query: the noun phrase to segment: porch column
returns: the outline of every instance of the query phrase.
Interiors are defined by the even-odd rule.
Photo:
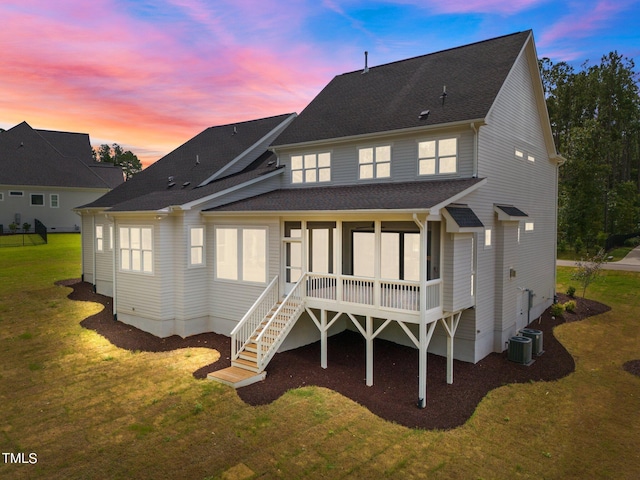
[[[374,220],[374,238],[375,236],[374,245],[374,287],[373,294],[374,306],[379,307],[380,305],[380,289],[381,267],[381,220]]]
[[[327,323],[327,312],[324,308],[321,311],[321,366],[323,369],[327,369],[327,341],[328,337],[327,330],[328,332]]]
[[[426,284],[428,272],[427,273],[428,231],[428,223],[425,217],[424,225],[419,221],[416,214],[413,221],[419,226],[420,230],[420,307],[419,342],[419,384],[418,407],[422,408],[426,407],[427,389],[427,362],[428,332],[426,322],[427,290]],[[434,331],[431,327],[430,332]]]
[[[373,323],[373,319],[371,316],[367,316],[366,319],[366,386],[373,386]]]
[[[301,264],[302,274],[308,273],[308,245],[307,238],[308,234],[307,229],[307,224],[306,220],[302,220],[301,223]]]
[[[343,223],[340,219],[336,223],[336,232],[337,242],[336,240],[337,247],[333,249],[336,256],[336,267],[334,273],[336,276],[336,301],[341,302],[342,300],[343,283],[342,279],[343,269]]]

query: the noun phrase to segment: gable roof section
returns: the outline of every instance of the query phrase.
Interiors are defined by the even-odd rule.
[[[281,189],[206,210],[213,212],[278,212],[289,211],[293,212],[356,211],[428,210],[445,204],[475,189],[484,183],[484,179],[469,178],[463,179],[432,181],[421,181],[402,183],[375,183],[363,185],[334,186],[307,188],[293,188]]]
[[[288,122],[293,114],[284,114],[271,117],[208,128],[145,169],[120,186],[90,204],[77,208],[108,208],[112,211],[148,211],[157,210],[190,202],[273,171],[277,168],[275,155],[259,148],[260,140],[270,141],[269,134],[276,136],[282,124]],[[216,179],[215,175],[232,163],[238,169],[237,160],[241,157],[244,168],[238,172]]]
[[[487,114],[508,74],[532,31],[525,31],[473,44],[370,68],[366,74],[358,71],[336,76],[304,110],[286,131],[274,142],[273,146],[280,146],[431,126],[483,119]],[[426,118],[420,118],[420,113],[427,110],[431,111]],[[446,85],[446,97],[441,96]]]
[[[111,166],[103,167],[105,173],[99,175],[96,170],[87,164],[86,153],[90,151],[89,136],[82,134],[68,134],[63,132],[45,133],[34,129],[25,122],[23,122],[0,134],[0,184],[51,187],[66,187],[110,189],[116,181],[116,175],[120,175],[120,184],[123,180],[122,172],[119,168]],[[61,138],[69,141],[60,143]]]

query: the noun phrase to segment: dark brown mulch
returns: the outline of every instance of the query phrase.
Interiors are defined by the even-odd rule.
[[[446,358],[428,354],[427,408],[417,409],[418,377],[418,353],[416,349],[381,340],[374,341],[374,386],[365,386],[365,342],[360,334],[347,331],[329,338],[328,345],[328,369],[320,368],[320,342],[278,354],[270,362],[266,381],[238,389],[238,394],[249,405],[269,404],[290,389],[313,385],[325,387],[336,391],[362,405],[378,416],[405,426],[429,429],[450,429],[463,424],[471,416],[481,399],[492,389],[510,383],[557,380],[574,371],[575,365],[572,357],[553,335],[553,328],[561,323],[575,321],[608,311],[608,306],[588,299],[576,299],[577,307],[575,313],[566,313],[564,318],[554,318],[547,311],[529,327],[543,331],[544,354],[534,358],[535,362],[529,367],[508,361],[506,352],[492,353],[476,364],[454,361],[454,384],[446,384]],[[80,322],[83,327],[94,330],[120,348],[143,351],[165,351],[188,347],[204,347],[219,350],[221,359],[194,372],[195,378],[206,378],[207,373],[230,366],[230,338],[213,332],[184,338],[177,336],[162,339],[112,319],[110,298],[93,293],[91,284],[71,280],[63,283],[75,289],[68,298],[105,304],[105,310]],[[561,295],[559,301],[566,302],[567,298]]]

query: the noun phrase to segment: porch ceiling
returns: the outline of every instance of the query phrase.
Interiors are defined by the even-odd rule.
[[[355,185],[294,188],[281,189],[207,210],[211,212],[268,212],[317,211],[365,211],[402,210],[406,211],[427,210],[437,206],[442,207],[468,193],[481,185],[485,179],[475,178],[439,180],[397,183],[376,183]]]

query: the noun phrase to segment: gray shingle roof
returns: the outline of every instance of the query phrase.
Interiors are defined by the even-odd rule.
[[[254,152],[253,163],[243,171],[241,175],[231,175],[212,182],[202,187],[198,186],[254,145],[266,135],[287,120],[292,114],[285,114],[271,117],[208,128],[145,169],[120,186],[92,203],[79,208],[104,207],[116,211],[139,211],[156,210],[173,205],[179,205],[198,199],[247,180],[274,170],[276,165],[268,165],[273,158],[271,152],[259,151]],[[176,184],[169,188],[170,183]]]
[[[481,221],[473,211],[472,209],[465,205],[454,205],[445,207],[447,211],[460,228],[470,228],[485,227]]]
[[[281,189],[211,209],[207,211],[259,212],[264,211],[324,211],[335,210],[339,211],[354,210],[420,210],[427,209],[446,201],[479,183],[483,179],[470,178],[446,180],[421,181],[402,183],[376,183],[363,185],[335,186],[304,188],[293,188]]]
[[[487,114],[515,61],[532,32],[526,31],[448,50],[370,68],[364,75],[361,70],[336,76],[303,111],[273,144],[285,145],[367,134],[484,118]],[[421,111],[430,110],[429,116],[423,120],[419,118]],[[442,92],[445,85],[447,94],[443,104]]]
[[[62,132],[40,131],[32,129],[26,121],[0,134],[0,184],[9,185],[26,185],[56,187],[110,188],[123,181],[122,172],[119,168],[111,166],[94,166],[88,135]]]

